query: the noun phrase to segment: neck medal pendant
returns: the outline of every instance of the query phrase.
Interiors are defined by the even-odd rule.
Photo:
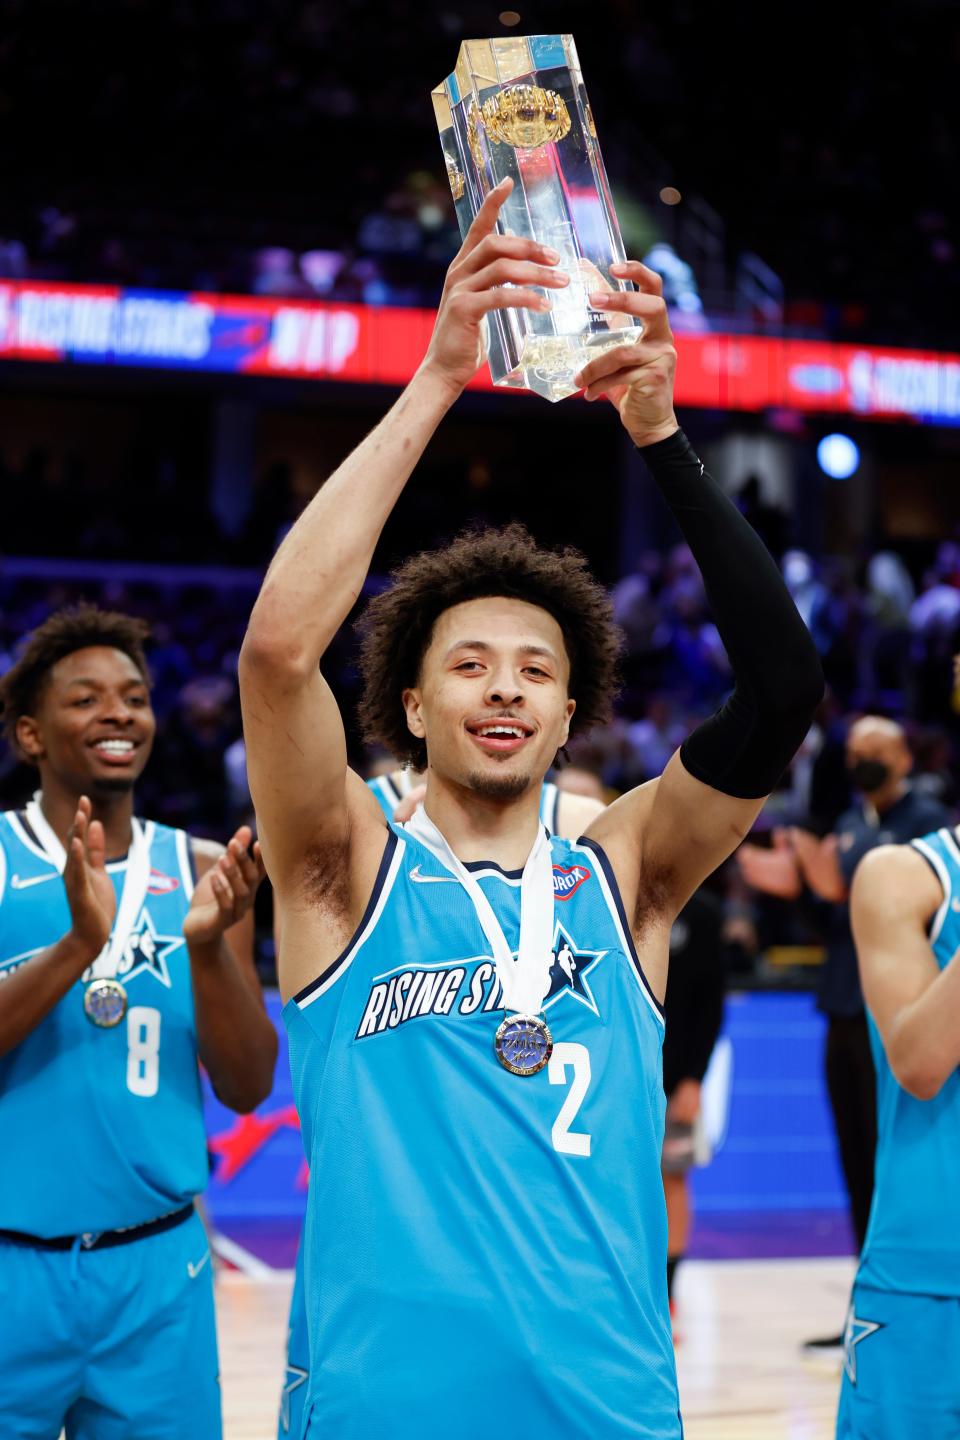
[[[513,1075],[528,1076],[537,1073],[547,1065],[553,1050],[553,1038],[545,1021],[538,1016],[526,1014],[514,1014],[505,1018],[498,1028],[494,1038],[494,1049],[500,1064]]]
[[[90,982],[85,989],[83,1001],[84,1011],[88,1019],[95,1025],[102,1028],[112,1028],[121,1022],[127,1010],[127,993],[124,987],[119,981],[109,978],[99,978]]]

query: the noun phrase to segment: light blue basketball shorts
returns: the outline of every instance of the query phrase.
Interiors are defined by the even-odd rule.
[[[960,1433],[960,1299],[906,1294],[878,1290],[855,1284],[845,1329],[844,1364],[836,1432],[837,1440],[928,1440],[956,1440]]]
[[[303,1242],[301,1237],[296,1259],[294,1285],[290,1309],[285,1378],[281,1398],[277,1440],[302,1440],[304,1426],[309,1374],[309,1346],[304,1288]]]
[[[220,1440],[221,1415],[211,1258],[203,1225],[196,1213],[174,1228],[126,1244],[102,1249],[43,1250],[0,1239],[0,1438],[6,1440],[57,1440],[62,1427],[68,1440]]]

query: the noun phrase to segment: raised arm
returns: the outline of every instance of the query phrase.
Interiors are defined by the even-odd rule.
[[[942,971],[928,941],[928,925],[944,899],[941,884],[923,857],[909,846],[881,846],[866,855],[855,873],[851,894],[851,918],[865,1000],[879,1031],[891,1069],[901,1086],[917,1099],[931,1100],[960,1063],[960,961],[955,954]]]
[[[637,262],[628,262],[618,271],[642,292],[590,297],[604,308],[643,315],[647,329],[640,343],[610,351],[586,367],[580,378],[590,400],[604,394],[612,401],[699,565],[715,621],[733,667],[736,688],[724,707],[692,733],[658,779],[623,797],[593,824],[589,833],[618,854],[613,861],[628,890],[635,884],[637,896],[654,897],[663,916],[671,920],[695,888],[742,840],[804,737],[824,688],[818,656],[776,566],[754,531],[708,473],[679,428],[672,405],[676,358],[658,276]]]
[[[319,668],[327,648],[360,595],[379,534],[395,502],[449,403],[443,390],[430,376],[420,373],[381,422],[324,485],[283,542],[269,570],[251,616],[238,663],[250,786],[267,872],[280,893],[296,883],[312,852],[345,848],[351,810],[362,804],[366,791],[349,783],[344,729],[334,697]],[[377,820],[373,801],[359,812]]]
[[[443,415],[475,373],[483,358],[482,321],[495,308],[545,308],[547,302],[530,286],[563,286],[569,279],[556,269],[557,256],[530,241],[494,234],[498,213],[513,183],[508,180],[489,194],[448,273],[430,347],[414,378],[384,419],[329,479],[286,537],[270,568],[252,614],[240,658],[240,682],[250,781],[267,871],[282,898],[298,892],[307,876],[332,884],[339,862],[362,834],[384,829],[378,805],[357,776],[349,774],[342,721],[332,694],[319,669],[323,655],[360,594],[381,529]]]

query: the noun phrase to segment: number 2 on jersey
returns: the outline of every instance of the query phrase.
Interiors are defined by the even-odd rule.
[[[567,1083],[567,1068],[572,1068],[573,1073],[569,1092],[552,1127],[551,1136],[554,1147],[560,1153],[584,1156],[590,1156],[591,1137],[588,1133],[572,1131],[570,1127],[582,1103],[591,1080],[590,1056],[586,1046],[578,1043],[562,1042],[555,1045],[548,1064],[548,1078],[551,1085],[561,1085]]]
[[[159,1083],[159,1054],[161,1023],[161,1013],[153,1007],[135,1006],[129,1010],[127,1017],[128,1052],[127,1073],[127,1086],[131,1093],[140,1097],[149,1098],[157,1094]]]

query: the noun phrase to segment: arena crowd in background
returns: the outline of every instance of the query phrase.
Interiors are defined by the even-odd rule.
[[[293,0],[180,0],[159,18],[150,0],[106,4],[94,47],[83,8],[57,9],[58,46],[50,47],[44,7],[0,0],[0,84],[6,129],[18,135],[16,156],[0,162],[0,275],[402,304],[435,304],[457,237],[427,93],[452,67],[461,38],[497,30],[492,10],[468,0],[442,9],[360,0],[330,6]],[[577,38],[628,250],[642,256],[658,241],[673,243],[713,309],[722,309],[743,255],[759,255],[785,287],[787,326],[840,339],[948,346],[950,309],[957,301],[957,219],[942,183],[956,168],[957,142],[943,106],[960,37],[955,10],[935,0],[920,6],[897,0],[862,20],[792,26],[788,41],[770,13],[684,5],[642,8],[625,0],[609,5],[604,24],[585,24],[583,8],[565,0],[522,24],[572,31]],[[665,185],[684,196],[674,212],[657,198]]]

